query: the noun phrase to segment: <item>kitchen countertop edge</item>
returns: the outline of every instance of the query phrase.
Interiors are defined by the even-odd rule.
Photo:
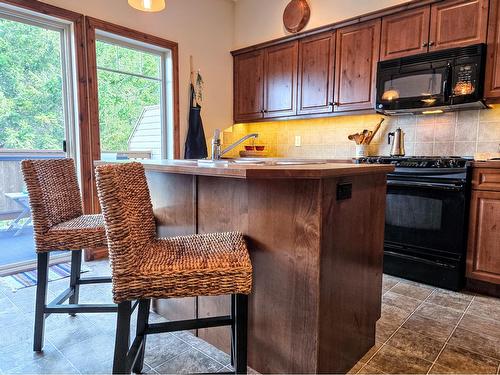
[[[281,165],[276,166],[254,165],[249,165],[211,166],[189,165],[185,162],[181,161],[169,160],[164,159],[152,161],[136,160],[144,165],[146,171],[205,176],[234,178],[247,179],[284,179],[289,178],[316,179],[352,176],[357,175],[390,173],[394,171],[394,166],[390,165],[377,165],[355,164],[331,161],[321,164]],[[132,160],[116,161],[111,161],[99,160],[94,162],[95,166],[106,164],[118,164],[132,162]]]

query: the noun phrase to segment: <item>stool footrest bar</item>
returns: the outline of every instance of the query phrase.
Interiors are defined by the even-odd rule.
[[[160,323],[148,324],[146,330],[146,334],[150,334],[179,331],[197,329],[214,327],[223,326],[229,326],[232,324],[232,320],[230,316],[219,316],[217,317],[203,318],[188,320],[176,321]]]
[[[85,278],[80,278],[77,283],[80,285],[91,284],[110,283],[111,281],[111,277],[89,277]]]
[[[52,303],[45,307],[44,311],[46,314],[57,313],[94,313],[117,312],[118,310],[117,305],[113,304],[79,304],[57,305]]]

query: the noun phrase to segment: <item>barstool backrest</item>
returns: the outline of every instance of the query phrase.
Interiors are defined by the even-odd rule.
[[[142,251],[156,239],[156,228],[150,194],[142,164],[135,162],[113,165],[101,165],[96,168],[96,180],[99,199],[104,218],[109,252],[113,275],[121,274],[122,275],[134,273],[137,266],[136,260],[140,259]]]
[[[80,191],[78,183],[74,161],[71,159],[50,159],[48,160],[26,160],[22,161],[21,166],[29,197],[34,229],[35,239],[37,241],[52,227],[57,224],[64,222],[82,215],[83,211]]]

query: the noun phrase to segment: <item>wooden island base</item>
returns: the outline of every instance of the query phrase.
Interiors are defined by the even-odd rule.
[[[344,164],[344,170],[326,177],[305,177],[289,172],[290,178],[272,178],[224,177],[179,173],[147,168],[147,174],[160,236],[239,230],[247,236],[254,272],[253,291],[249,300],[249,325],[248,352],[249,366],[262,373],[345,373],[375,344],[375,326],[381,312],[381,295],[386,174],[393,167],[358,168],[350,171]],[[229,296],[163,300],[155,301],[154,309],[171,320],[229,314]],[[230,332],[226,327],[199,330],[198,335],[228,353],[230,346]]]

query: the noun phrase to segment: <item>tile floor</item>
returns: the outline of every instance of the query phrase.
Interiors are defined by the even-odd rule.
[[[350,372],[361,374],[459,374],[500,374],[500,299],[486,297],[469,293],[457,293],[384,275],[383,286],[382,315],[377,324],[376,344]]]
[[[430,373],[463,373],[500,374],[500,300],[464,293],[454,293],[384,275],[382,316],[377,326],[377,343],[370,351],[350,372],[363,374]],[[32,353],[32,331],[35,288],[27,288],[14,293],[0,284],[0,374],[20,373],[69,374],[110,373],[114,341],[115,316],[111,314],[81,314],[75,317],[64,315],[53,315],[47,318],[44,353],[40,354]],[[148,338],[147,343],[145,373],[175,373],[231,371],[229,356],[185,331],[173,334],[154,335]],[[82,286],[81,297],[83,303],[97,303],[108,302],[111,298],[109,285]],[[89,275],[105,275],[110,271],[106,261],[87,263],[93,271]],[[49,293],[52,298],[67,287],[67,279],[50,282]],[[156,322],[164,319],[153,313],[150,318]]]

